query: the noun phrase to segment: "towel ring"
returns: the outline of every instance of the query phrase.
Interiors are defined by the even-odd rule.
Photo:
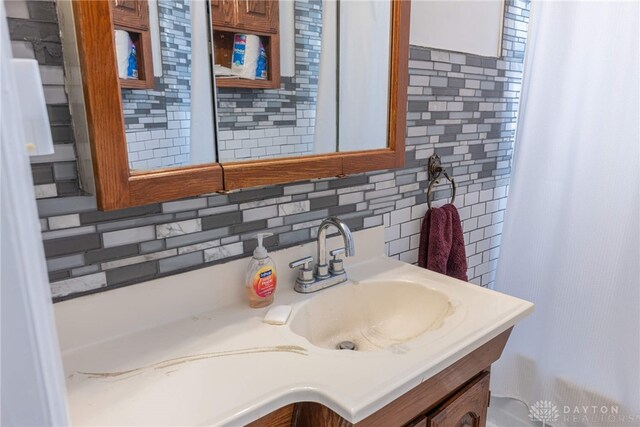
[[[434,185],[435,184],[439,183],[438,180],[440,178],[440,174],[431,181],[428,187],[427,196],[427,200],[428,208],[431,209],[431,196]],[[453,204],[455,200],[456,194],[456,184],[454,179],[449,177],[445,170],[441,172],[450,183],[452,188],[452,192],[451,199],[450,203]]]

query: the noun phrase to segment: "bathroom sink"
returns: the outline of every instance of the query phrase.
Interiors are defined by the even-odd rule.
[[[318,347],[330,349],[343,349],[363,351],[372,351],[379,350],[410,341],[429,331],[437,330],[442,326],[444,319],[452,314],[455,310],[448,297],[443,293],[412,282],[404,281],[385,281],[383,282],[349,283],[321,291],[313,296],[298,309],[290,322],[290,328],[296,334],[305,338],[312,344]]]

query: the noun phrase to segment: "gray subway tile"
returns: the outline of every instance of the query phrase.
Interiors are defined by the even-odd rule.
[[[94,233],[94,234],[83,235],[57,239],[48,240],[44,241],[44,248],[47,258],[87,251],[92,249],[96,249],[100,247],[100,240],[99,235]]]
[[[170,221],[173,219],[173,215],[169,214],[156,215],[146,216],[128,219],[124,219],[117,221],[113,221],[98,223],[97,226],[98,231],[102,232],[106,232],[125,229],[135,228],[147,225],[157,224]]]
[[[198,198],[194,199],[181,200],[170,202],[166,202],[162,204],[162,211],[165,213],[179,212],[183,211],[194,210],[205,208],[208,204],[206,198]]]
[[[310,199],[310,210],[315,210],[332,206],[336,206],[338,203],[338,195],[333,195],[329,196],[322,197]]]
[[[105,248],[124,245],[130,243],[135,243],[156,239],[155,227],[151,225],[146,226],[121,230],[108,232],[103,234],[103,243]]]
[[[267,229],[267,219],[252,221],[248,222],[244,222],[233,226],[231,230],[232,234],[240,234],[252,231],[263,230]]]
[[[48,271],[64,270],[84,265],[84,254],[76,254],[57,258],[51,258],[47,259],[47,267]]]
[[[159,203],[150,205],[142,206],[107,212],[95,211],[81,214],[80,218],[83,224],[101,223],[123,219],[148,215],[162,212],[161,211]]]
[[[300,230],[283,233],[279,235],[279,246],[286,246],[291,245],[297,243],[302,243],[310,240],[310,229],[302,229]]]
[[[269,187],[257,189],[240,191],[236,193],[232,193],[228,195],[228,199],[230,203],[238,203],[275,197],[283,195],[283,187],[281,186],[279,187]]]
[[[110,260],[117,259],[130,256],[135,255],[139,253],[139,249],[137,244],[129,244],[126,245],[103,249],[88,251],[85,255],[85,260],[87,264],[91,264],[98,263]]]
[[[350,176],[343,178],[335,179],[329,182],[329,188],[341,188],[346,187],[366,184],[368,181],[368,177],[363,174],[357,175]]]
[[[109,286],[113,285],[137,282],[151,279],[158,274],[157,261],[149,261],[151,262],[140,263],[113,269],[102,273],[102,274],[106,274],[106,281]]]
[[[185,254],[174,257],[167,258],[163,259],[158,262],[159,266],[160,273],[165,273],[170,271],[179,270],[192,266],[200,264],[204,262],[203,252],[193,252],[191,253]]]
[[[67,197],[62,197],[36,200],[40,218],[45,217],[84,212],[95,211],[97,205],[95,197],[91,196],[71,196]]]
[[[328,216],[328,208],[304,213],[302,213],[288,216],[284,217],[284,224],[287,225],[295,224],[324,218]]]
[[[48,164],[33,164],[31,170],[32,168],[32,175],[35,185],[42,184],[54,183],[54,176],[52,166]]]
[[[87,226],[83,227],[77,227],[48,231],[42,233],[43,240],[49,240],[81,235],[95,233],[97,227],[93,226]]]
[[[235,212],[231,212],[208,216],[202,218],[201,224],[202,230],[208,230],[216,228],[227,227],[232,225],[242,223],[242,213],[238,211],[233,211]]]

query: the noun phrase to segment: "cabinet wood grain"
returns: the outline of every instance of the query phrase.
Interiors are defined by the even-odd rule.
[[[442,405],[426,417],[426,427],[485,427],[486,423],[487,408],[489,396],[489,373],[485,372],[464,387]]]
[[[154,87],[154,80],[153,65],[149,18],[149,6],[147,0],[111,0],[111,9],[113,29],[124,30],[128,32],[135,47],[137,60],[138,72],[138,79],[119,79],[121,88],[143,89]]]

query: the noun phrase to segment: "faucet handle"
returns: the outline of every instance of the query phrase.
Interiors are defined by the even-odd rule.
[[[307,257],[290,262],[289,265],[290,268],[295,268],[303,265],[303,269],[307,269],[311,268],[309,266],[312,261],[313,263],[313,257],[309,256],[307,256]]]
[[[332,256],[334,260],[338,260],[339,259],[338,256],[345,253],[345,249],[343,246],[342,248],[338,248],[330,251],[330,255]]]
[[[344,273],[343,261],[340,257],[340,255],[344,254],[346,251],[344,247],[333,250],[329,252],[333,259],[329,263],[329,270],[332,275],[338,275]]]
[[[305,284],[312,283],[314,280],[313,271],[310,267],[310,263],[313,262],[313,257],[309,256],[304,258],[293,261],[289,263],[289,267],[292,268],[301,267],[298,272],[298,276],[296,280],[297,283]]]

